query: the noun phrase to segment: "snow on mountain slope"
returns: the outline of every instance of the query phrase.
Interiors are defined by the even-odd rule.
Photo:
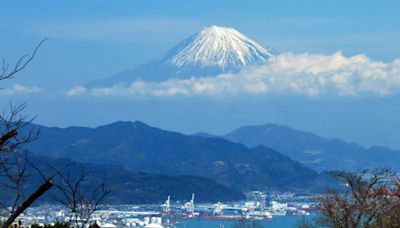
[[[268,60],[276,52],[270,48],[264,48],[235,29],[215,26],[212,26],[204,28],[199,32],[182,41],[177,45],[166,53],[162,58],[139,66],[134,69],[123,72],[111,77],[86,84],[86,86],[93,87],[107,87],[119,84],[129,84],[138,79],[146,81],[165,81],[171,78],[184,79],[194,77],[215,76],[221,73],[233,72],[237,72],[243,67],[262,63]]]
[[[275,52],[271,49],[266,49],[236,30],[232,28],[219,27],[215,26],[211,26],[203,29],[198,33],[187,39],[182,42],[170,52],[167,58],[167,62],[178,68],[189,66],[214,67],[218,67],[222,69],[238,69],[244,66],[251,65],[257,63],[261,63],[267,60]]]

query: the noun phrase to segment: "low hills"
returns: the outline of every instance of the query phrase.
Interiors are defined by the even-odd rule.
[[[56,158],[67,158],[78,162],[117,166],[132,172],[144,172],[160,175],[177,176],[188,175],[208,178],[227,187],[239,189],[243,191],[254,190],[292,190],[311,191],[324,190],[331,182],[330,177],[312,170],[274,150],[261,146],[250,149],[241,144],[228,141],[224,139],[190,136],[149,126],[141,122],[117,122],[95,128],[85,128],[75,127],[63,129],[41,127],[42,137],[38,140],[29,145],[29,150],[39,155]]]
[[[356,143],[350,143],[340,139],[329,139],[321,137],[315,134],[291,128],[286,126],[274,124],[266,124],[255,126],[245,126],[237,129],[221,137],[234,142],[241,143],[251,148],[262,145],[276,150],[288,156],[294,160],[299,162],[306,166],[319,171],[336,170],[349,170],[353,171],[383,167],[388,167],[394,170],[399,170],[400,166],[400,151],[378,146],[367,148],[361,146]],[[206,135],[206,137],[215,137],[217,136]]]

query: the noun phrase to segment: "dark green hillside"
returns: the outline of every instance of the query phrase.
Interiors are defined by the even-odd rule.
[[[170,195],[172,200],[176,200],[185,201],[190,199],[192,193],[196,193],[196,202],[237,201],[243,199],[244,195],[240,191],[218,184],[214,181],[206,178],[193,176],[171,176],[128,171],[120,167],[107,165],[99,165],[84,163],[80,163],[70,167],[68,171],[73,180],[77,179],[81,172],[81,165],[89,174],[85,186],[96,186],[101,183],[104,182],[108,188],[112,191],[104,203],[117,204],[162,203]],[[68,159],[53,159],[41,156],[31,156],[30,161],[47,175],[54,172],[47,166],[50,164],[54,167],[61,168],[68,164],[75,163]],[[28,187],[24,190],[28,193],[33,191],[42,181],[40,175],[32,176]],[[9,198],[9,192],[0,192],[0,203],[5,203]],[[51,201],[55,200],[50,194],[46,194],[42,197],[40,202]],[[50,192],[57,194],[54,188]],[[60,180],[55,178],[53,182],[57,182]]]
[[[276,151],[263,147],[250,149],[240,144],[221,139],[189,136],[152,127],[140,122],[117,122],[111,124],[92,129],[82,128],[54,129],[42,128],[42,138],[30,145],[30,149],[37,154],[56,157],[65,157],[76,161],[120,166],[129,170],[169,175],[190,175],[206,177],[214,180],[224,185],[238,188],[244,191],[249,190],[277,189],[282,190],[323,190],[330,179],[310,169],[305,167]]]

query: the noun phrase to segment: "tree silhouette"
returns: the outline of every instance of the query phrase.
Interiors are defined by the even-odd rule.
[[[315,221],[317,225],[327,227],[380,227],[400,227],[400,182],[398,177],[388,169],[381,168],[370,171],[366,170],[361,172],[347,172],[343,171],[334,173],[335,177],[344,183],[347,188],[345,192],[331,191],[319,198],[318,210],[320,214]]]

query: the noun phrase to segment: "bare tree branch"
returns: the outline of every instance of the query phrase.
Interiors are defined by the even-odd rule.
[[[38,188],[34,193],[29,196],[27,200],[23,202],[21,206],[20,206],[8,217],[7,221],[2,224],[1,228],[7,228],[12,225],[12,224],[18,216],[34,203],[37,199],[50,189],[53,185],[51,181],[47,181]]]
[[[0,115],[0,188],[10,194],[9,199],[5,202],[0,202],[0,212],[5,213],[9,216],[6,222],[1,225],[1,227],[9,227],[17,217],[42,195],[52,187],[51,179],[47,179],[26,198],[25,190],[28,184],[29,179],[33,173],[29,166],[28,157],[27,153],[23,151],[23,147],[27,144],[38,138],[40,133],[39,129],[32,128],[25,131],[21,134],[21,130],[32,122],[34,118],[28,119],[20,113],[26,108],[26,103],[16,106],[10,104],[9,112],[3,111]],[[48,39],[46,38],[38,44],[31,55],[25,55],[19,58],[12,68],[3,58],[0,74],[0,81],[13,78],[16,74],[22,70],[33,60],[42,44]]]
[[[41,46],[49,39],[45,38],[38,44],[34,50],[31,55],[24,55],[19,58],[12,69],[10,69],[10,65],[5,61],[5,59],[2,60],[2,66],[0,74],[0,80],[10,79],[14,77],[16,73],[20,72],[22,70],[33,60]]]
[[[70,172],[62,173],[59,172],[59,176],[62,182],[54,185],[58,189],[59,194],[54,194],[53,197],[59,202],[70,210],[70,221],[74,227],[86,227],[91,221],[92,215],[98,208],[100,204],[111,191],[105,187],[105,183],[101,183],[97,185],[89,184],[92,186],[88,186],[89,177],[89,173],[86,172],[82,166],[80,166],[80,173],[76,178],[72,178]]]
[[[398,177],[388,169],[376,169],[372,171],[352,172],[338,172],[335,176],[349,187],[349,192],[343,192],[331,191],[320,198],[318,207],[320,214],[317,221],[320,225],[331,227],[396,227],[400,226],[400,219],[398,215],[400,212],[400,183]]]

